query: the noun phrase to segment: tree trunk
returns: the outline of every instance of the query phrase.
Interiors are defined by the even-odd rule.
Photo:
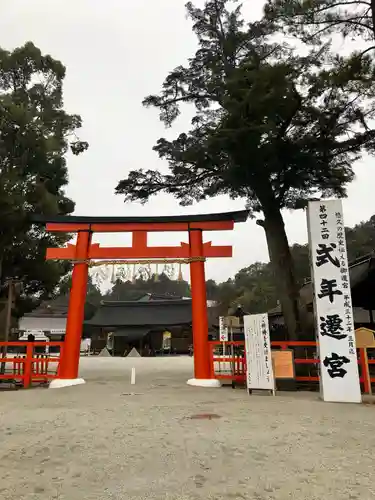
[[[303,325],[304,325],[302,308],[300,307],[299,292],[295,279],[294,272],[294,267],[283,220],[280,210],[274,207],[267,209],[263,208],[264,216],[264,221],[258,222],[265,230],[270,259],[271,264],[275,279],[275,283],[280,301],[289,340],[298,340],[304,330]]]

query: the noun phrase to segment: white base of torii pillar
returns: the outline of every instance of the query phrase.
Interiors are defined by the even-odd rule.
[[[75,379],[54,379],[50,382],[49,387],[51,389],[55,389],[85,384],[85,380],[82,378],[77,378]]]
[[[200,379],[192,378],[187,381],[187,384],[191,386],[201,387],[212,388],[217,388],[221,387],[221,383],[219,380],[215,379]]]

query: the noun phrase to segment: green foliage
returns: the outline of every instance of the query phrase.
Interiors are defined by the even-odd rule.
[[[268,20],[275,22],[279,29],[285,27],[291,33],[306,42],[320,43],[336,32],[345,38],[349,37],[355,41],[359,38],[373,42],[375,35],[375,4],[366,0],[268,0],[265,9],[265,14]]]
[[[239,304],[249,313],[255,313],[267,311],[276,305],[277,301],[277,294],[274,282],[272,270],[270,265],[260,262],[256,262],[248,267],[240,270],[235,276],[233,283],[234,288],[236,292],[236,299],[227,305],[230,307]]]
[[[65,68],[61,63],[48,55],[44,56],[32,43],[28,43],[12,52],[0,49],[0,257],[1,283],[7,278],[16,276],[23,279],[25,296],[44,297],[53,292],[60,279],[69,270],[66,264],[49,261],[45,263],[45,251],[48,246],[60,246],[68,240],[70,236],[63,234],[46,234],[42,228],[36,227],[30,223],[30,215],[35,213],[50,215],[73,213],[74,202],[65,196],[64,188],[68,182],[66,160],[65,156],[69,151],[77,155],[87,149],[88,144],[77,139],[76,132],[81,126],[81,118],[77,115],[68,115],[63,108],[63,97],[62,88],[65,75]]]
[[[92,277],[89,275],[87,285],[86,302],[94,306],[98,306],[102,299],[102,295],[99,287],[93,283]],[[56,295],[59,296],[64,296],[69,294],[71,289],[72,277],[70,272],[60,281]]]
[[[372,216],[368,221],[359,223],[353,228],[346,228],[346,237],[349,261],[352,261],[364,256],[375,252],[375,216]]]
[[[212,283],[208,284],[211,290],[211,298],[219,302],[220,308],[220,312],[224,315],[228,314],[228,311],[234,308],[238,305],[242,306],[246,312],[251,314],[262,313],[276,307],[279,301],[271,264],[262,262],[256,262],[249,266],[238,271],[233,279],[231,278],[224,282],[213,285]],[[295,245],[290,249],[294,258],[295,267],[298,277],[298,284],[302,285],[305,277],[309,277],[309,270],[308,250],[307,246]]]

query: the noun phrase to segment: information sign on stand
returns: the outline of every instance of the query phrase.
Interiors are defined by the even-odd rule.
[[[222,316],[220,316],[219,319],[219,333],[220,341],[223,342],[227,342],[228,340],[228,326],[225,325],[225,318]]]
[[[314,291],[314,307],[320,363],[320,387],[323,400],[330,402],[361,402],[361,397],[355,339],[350,283],[342,204],[341,200],[322,200],[309,202],[307,211],[311,266]]]
[[[247,386],[248,391],[257,390],[268,390],[275,394],[275,387],[272,362],[270,339],[268,319],[267,313],[263,314],[249,315],[244,316],[244,334],[245,338]]]

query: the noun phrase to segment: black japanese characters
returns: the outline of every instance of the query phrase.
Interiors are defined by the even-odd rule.
[[[338,258],[332,256],[332,252],[334,252],[337,246],[335,243],[328,244],[320,243],[316,252],[317,257],[316,258],[316,266],[319,267],[329,262],[336,267],[340,267],[340,263]]]
[[[321,281],[320,288],[320,293],[318,294],[318,298],[321,298],[328,297],[330,302],[333,303],[335,294],[336,295],[343,295],[342,291],[336,289],[338,285],[337,284],[337,280],[335,279],[327,279],[323,278]]]
[[[342,366],[351,362],[346,356],[340,356],[336,353],[332,353],[330,357],[326,356],[323,362],[324,366],[328,368],[327,371],[331,378],[338,378],[336,377],[342,378],[346,375],[347,371]]]
[[[337,314],[332,314],[325,317],[320,317],[320,334],[323,336],[327,336],[339,340],[346,338],[347,334],[342,332],[344,329],[342,325],[343,319]]]

